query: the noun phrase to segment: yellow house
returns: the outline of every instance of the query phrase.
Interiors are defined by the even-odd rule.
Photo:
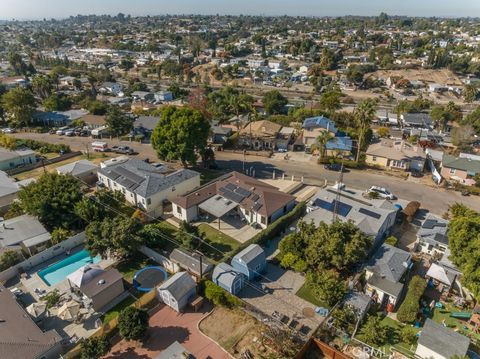
[[[421,147],[410,144],[402,140],[382,139],[380,143],[375,143],[370,145],[366,153],[366,163],[370,165],[382,167],[388,169],[392,169],[408,171],[408,170],[423,171],[426,159],[426,155]]]

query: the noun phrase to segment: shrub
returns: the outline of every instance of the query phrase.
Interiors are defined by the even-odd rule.
[[[67,153],[71,152],[70,146],[63,144],[53,144],[46,142],[29,139],[17,139],[17,148],[23,147],[27,147],[34,151],[38,151],[42,153]]]
[[[121,311],[119,315],[118,324],[119,331],[122,338],[129,340],[138,340],[143,338],[148,327],[148,321],[149,317],[147,311],[131,306],[129,306]]]
[[[420,300],[426,287],[426,281],[418,276],[414,276],[411,280],[409,284],[407,294],[397,313],[397,319],[402,322],[406,322],[410,323],[415,321],[416,319],[420,304]]]
[[[96,337],[92,336],[82,341],[81,345],[81,349],[80,358],[83,359],[96,359],[101,357],[108,353],[110,348],[110,344],[106,336],[102,336]]]
[[[205,288],[205,297],[213,303],[213,304],[223,306],[229,308],[233,308],[238,306],[241,304],[240,300],[223,289],[212,282],[208,280],[204,282]]]
[[[403,327],[400,333],[400,338],[401,336],[402,341],[410,345],[412,345],[416,342],[417,338],[415,329],[414,328],[409,326],[404,326],[406,327]]]
[[[55,289],[39,299],[46,302],[46,306],[48,310],[49,309],[55,306],[60,300],[61,295],[60,294],[58,290],[59,289]]]
[[[382,324],[378,316],[370,316],[367,321],[363,328],[363,332],[365,340],[368,344],[375,345],[382,345],[386,342],[388,335],[388,328]]]
[[[395,236],[391,235],[393,236],[389,236],[385,241],[385,243],[393,246],[396,246],[398,242],[398,240]]]
[[[17,252],[13,250],[6,250],[0,257],[0,272],[5,270],[13,266],[21,261],[22,259],[18,252]]]

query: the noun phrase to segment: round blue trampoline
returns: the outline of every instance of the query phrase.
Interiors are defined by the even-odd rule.
[[[167,279],[168,275],[166,271],[163,267],[157,266],[150,266],[138,270],[133,278],[133,286],[139,291],[144,292],[148,292],[155,288],[158,285],[163,282]]]

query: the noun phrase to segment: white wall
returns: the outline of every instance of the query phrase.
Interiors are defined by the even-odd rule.
[[[420,344],[418,344],[415,354],[421,358],[425,358],[425,359],[429,358],[438,359],[448,359],[441,355]]]
[[[46,261],[71,249],[80,245],[85,242],[86,238],[85,232],[81,232],[60,243],[45,250],[31,257],[0,273],[0,281],[5,281],[12,278],[17,274],[19,268],[23,268],[24,270],[28,270]]]
[[[178,205],[174,203],[172,206],[172,210],[174,217],[175,217],[180,220],[184,221],[189,222],[196,220],[198,217],[198,206],[193,206],[187,209],[183,208]],[[181,213],[178,212],[179,207]]]

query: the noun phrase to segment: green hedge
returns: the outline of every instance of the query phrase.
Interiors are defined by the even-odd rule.
[[[288,226],[296,220],[300,218],[305,214],[306,208],[306,202],[299,202],[293,210],[281,217],[276,220],[265,229],[260,232],[237,248],[227,259],[233,256],[252,244],[257,244],[261,245],[281,234]]]
[[[425,280],[417,275],[412,278],[409,284],[407,294],[397,313],[397,319],[402,322],[411,323],[415,321],[418,312],[420,307],[420,300],[423,294],[427,284]]]
[[[28,139],[17,139],[17,148],[23,147],[27,147],[32,150],[37,151],[41,153],[67,153],[71,152],[70,146],[63,144],[54,144],[46,142]]]
[[[345,168],[360,169],[366,168],[366,164],[362,161],[357,162],[353,160],[348,160],[344,159],[343,162]],[[325,158],[320,161],[319,159],[318,163],[321,164],[331,164],[336,163],[341,164],[343,159],[339,158],[333,158],[329,157],[331,158]]]

